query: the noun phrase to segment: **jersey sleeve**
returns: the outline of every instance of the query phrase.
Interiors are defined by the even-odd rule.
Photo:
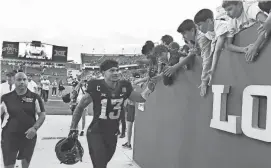
[[[44,104],[42,100],[38,94],[36,94],[35,106],[35,110],[37,114],[42,113],[40,112],[45,112]]]
[[[217,37],[227,34],[229,31],[228,27],[228,23],[225,21],[221,20],[217,20],[215,21],[214,30]]]
[[[211,45],[211,40],[208,40],[205,36],[201,35],[199,35],[197,39],[197,43],[199,44],[201,52],[201,56],[203,60],[202,65],[202,70],[201,79],[202,83],[206,84],[208,81],[209,76],[208,75],[207,73],[211,66],[212,62]]]
[[[237,29],[237,25],[235,21],[233,20],[235,19],[230,19],[232,20],[229,20],[227,25],[228,31],[229,32],[225,35],[230,38],[234,37],[234,35],[238,33]]]
[[[94,91],[96,90],[96,86],[94,81],[92,80],[91,80],[87,82],[87,86],[85,92],[91,95],[93,95]]]

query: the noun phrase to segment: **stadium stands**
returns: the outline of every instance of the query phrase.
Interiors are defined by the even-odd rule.
[[[82,64],[87,63],[88,63],[92,66],[97,66],[102,62],[107,59],[113,59],[119,62],[120,65],[124,65],[135,64],[137,59],[138,60],[143,59],[144,56],[140,55],[107,55],[102,55],[86,54],[82,53],[81,56]]]
[[[32,74],[35,82],[40,82],[40,77],[44,75],[49,77],[48,78],[51,82],[55,80],[55,78],[58,82],[61,78],[64,83],[68,84],[68,78],[70,78],[67,73],[68,69],[74,69],[81,70],[81,64],[70,63],[62,64],[50,62],[33,61],[18,59],[14,60],[6,59],[1,61],[1,79],[5,79],[5,74],[10,71],[17,70],[21,69],[28,74]],[[143,59],[143,56],[133,55],[99,55],[81,54],[82,64],[90,64],[90,66],[98,66],[103,61],[107,59],[113,59],[118,61],[122,65],[127,65],[136,64],[136,60]],[[82,79],[87,79],[91,76],[93,78],[98,78],[102,76],[98,69],[93,70],[83,69],[81,76]],[[133,71],[127,69],[129,68],[123,68],[126,70],[122,70],[122,74],[125,79],[131,79]],[[137,68],[132,69],[138,69]]]

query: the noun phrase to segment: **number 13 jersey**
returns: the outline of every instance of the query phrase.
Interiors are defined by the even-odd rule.
[[[102,133],[115,134],[118,132],[119,128],[119,121],[121,117],[124,117],[123,105],[125,100],[128,98],[133,90],[131,83],[129,81],[123,80],[118,81],[115,89],[110,88],[105,82],[102,78],[101,80],[89,80],[86,92],[89,93],[92,98],[93,102],[93,119],[88,129],[88,131],[94,132],[97,133]]]

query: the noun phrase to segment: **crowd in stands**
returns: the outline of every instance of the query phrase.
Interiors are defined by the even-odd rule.
[[[7,73],[13,70],[22,70],[28,74],[30,74],[32,75],[34,79],[40,78],[42,76],[52,76],[55,78],[51,80],[53,80],[56,78],[66,77],[67,75],[67,70],[65,67],[65,65],[61,67],[62,66],[56,66],[54,65],[56,64],[47,62],[48,63],[40,62],[27,62],[15,60],[2,60],[1,63],[1,77],[4,77],[6,73]]]
[[[142,59],[145,57],[141,55],[128,56],[124,55],[110,56],[105,55],[103,56],[83,56],[82,59],[82,63],[87,63],[91,65],[89,66],[99,66],[101,62],[102,62],[107,59],[113,59],[119,62],[119,65],[125,65],[136,64],[137,60]]]
[[[137,76],[141,78],[143,78],[147,76],[147,73],[143,71],[142,72],[137,70],[133,70],[123,69],[125,70],[121,70],[120,75],[121,73],[122,78],[126,80],[133,80],[133,77]],[[96,79],[101,79],[102,77],[102,75],[99,70],[84,70],[80,76],[80,78],[84,80],[93,79],[93,78]]]
[[[243,53],[247,63],[255,61],[258,56],[260,56],[260,51],[270,36],[271,28],[271,16],[270,11],[271,5],[271,1],[250,2],[236,1],[228,1],[224,0],[222,4],[223,13],[220,13],[216,19],[211,9],[202,9],[196,13],[193,20],[189,19],[184,20],[179,26],[177,30],[185,41],[186,45],[180,49],[180,46],[173,39],[170,35],[166,35],[161,38],[162,44],[156,45],[151,41],[147,41],[142,48],[142,54],[146,56],[144,60],[137,61],[139,62],[137,63],[149,65],[149,78],[157,81],[162,79],[165,85],[169,85],[173,84],[174,79],[179,69],[183,68],[188,71],[193,64],[194,56],[201,56],[202,60],[202,71],[200,89],[200,95],[205,96],[207,92],[208,86],[210,86],[217,67],[218,60],[222,50],[225,49],[234,52]],[[261,24],[258,29],[259,33],[257,40],[253,43],[245,47],[237,46],[233,43],[234,36],[243,30],[256,24],[257,23]]]

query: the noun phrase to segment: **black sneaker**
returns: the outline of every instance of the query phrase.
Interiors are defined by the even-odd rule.
[[[129,146],[127,141],[126,143],[121,146],[128,149],[132,149],[131,144]]]
[[[81,131],[80,136],[84,136],[84,131]]]
[[[124,138],[125,137],[125,133],[122,133],[119,138]]]

